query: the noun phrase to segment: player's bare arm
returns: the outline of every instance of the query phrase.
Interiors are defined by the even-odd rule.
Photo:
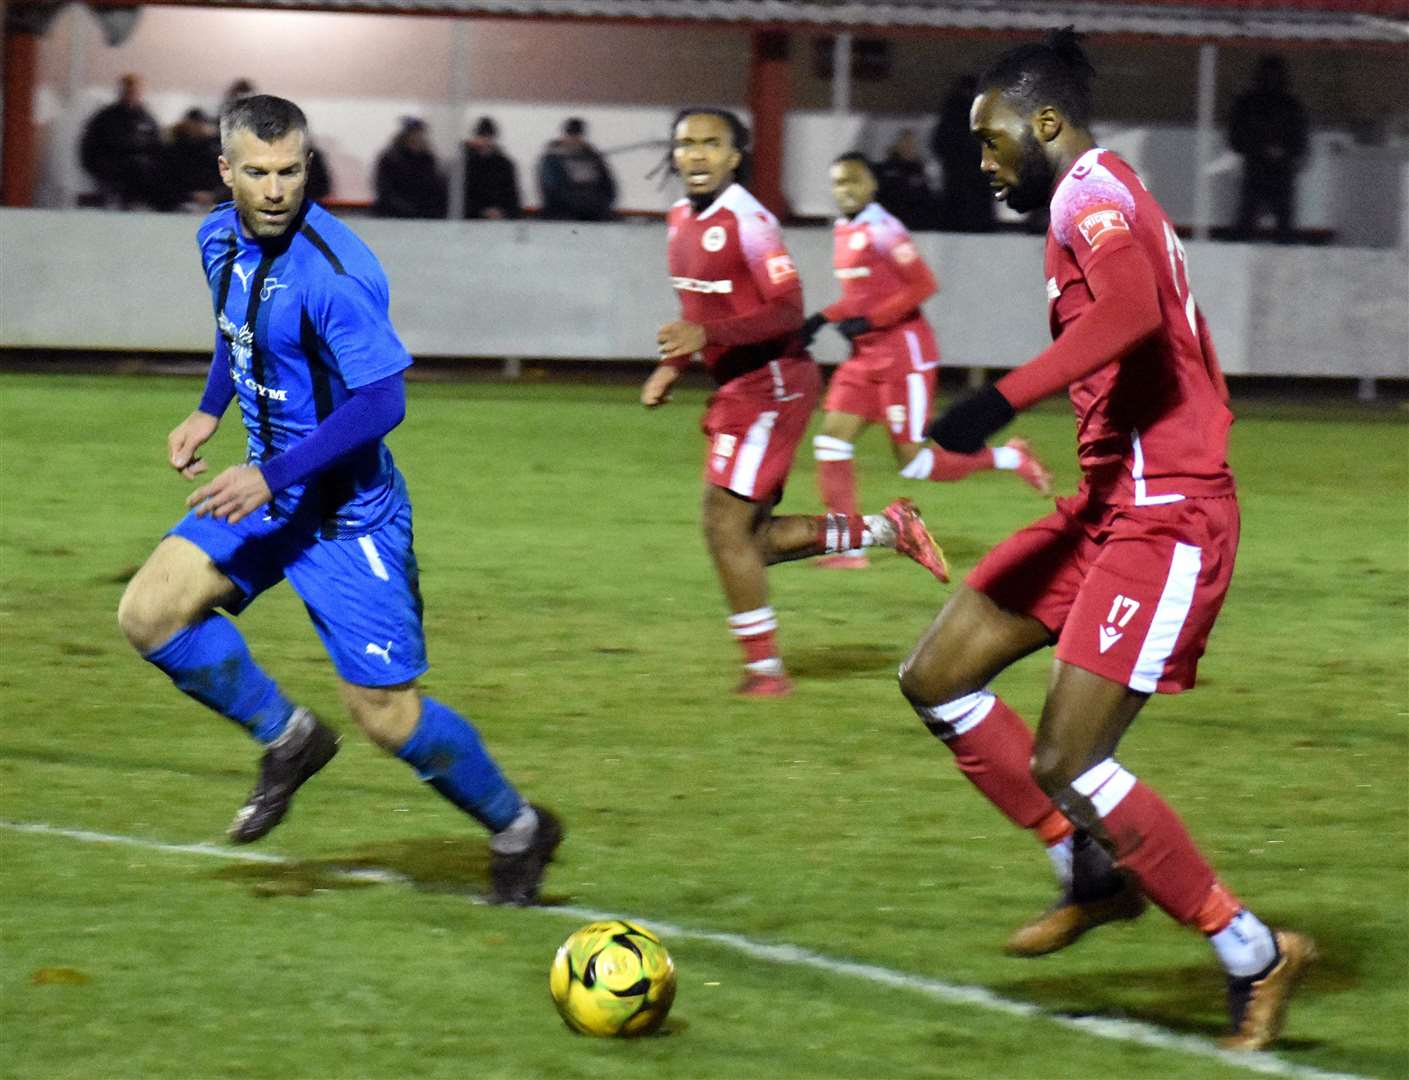
[[[663,325],[657,333],[658,355],[662,361],[689,357],[704,348],[707,343],[707,335],[705,329],[701,324],[685,320],[678,320]]]
[[[643,385],[641,392],[641,403],[648,408],[654,408],[669,402],[671,389],[680,376],[680,369],[670,364],[661,364],[652,373]]]
[[[198,409],[173,428],[166,438],[166,458],[173,468],[188,480],[193,480],[207,469],[203,459],[196,456],[196,452],[210,440],[220,426],[220,418]]]

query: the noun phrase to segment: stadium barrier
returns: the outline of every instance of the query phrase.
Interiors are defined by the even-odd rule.
[[[394,321],[412,353],[419,356],[650,360],[655,330],[678,311],[666,277],[663,227],[636,222],[580,225],[554,222],[424,222],[359,219],[354,225],[380,257],[390,280]],[[0,348],[182,352],[206,350],[213,340],[209,301],[193,240],[198,218],[179,215],[0,209],[3,286],[0,290]],[[1225,370],[1231,374],[1409,378],[1409,327],[1405,317],[1409,251],[1190,242],[1186,247],[1194,291],[1210,322]],[[919,234],[917,244],[941,281],[941,293],[927,304],[947,365],[1004,369],[1031,356],[1048,342],[1039,236],[932,234]],[[786,236],[800,269],[811,309],[836,297],[829,228],[790,228]],[[819,336],[818,359],[836,362],[844,351],[836,334]]]

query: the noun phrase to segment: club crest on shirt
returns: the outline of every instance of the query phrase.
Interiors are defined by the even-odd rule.
[[[852,233],[849,239],[848,245],[852,251],[859,251],[865,249],[869,241],[866,233],[862,231],[857,231]]]
[[[1089,211],[1077,222],[1077,228],[1090,247],[1094,250],[1102,243],[1116,236],[1130,233],[1130,227],[1122,211],[1114,207],[1102,207]]]
[[[722,225],[716,225],[706,229],[701,238],[701,245],[704,250],[712,253],[722,250],[726,242],[726,231]]]
[[[788,253],[781,253],[768,258],[765,263],[770,282],[776,285],[791,277],[796,277],[797,273],[794,262]]]

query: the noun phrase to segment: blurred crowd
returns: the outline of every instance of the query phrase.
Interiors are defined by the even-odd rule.
[[[117,99],[96,112],[85,124],[80,146],[81,164],[96,185],[79,204],[123,209],[202,210],[230,196],[215,165],[219,150],[218,116],[194,107],[164,131],[145,104],[141,77],[127,74],[120,80]],[[980,165],[980,149],[968,130],[976,79],[967,75],[955,81],[944,96],[926,140],[913,128],[902,129],[876,164],[877,200],[911,230],[985,232],[996,228],[994,200]],[[1250,86],[1234,100],[1229,116],[1228,145],[1244,160],[1238,215],[1230,235],[1239,239],[1290,239],[1294,233],[1295,183],[1308,149],[1309,127],[1305,108],[1290,90],[1285,61],[1272,55],[1262,57]],[[617,183],[606,157],[589,141],[586,121],[570,116],[543,150],[534,170],[541,219],[606,222],[616,217]],[[407,115],[375,161],[371,214],[399,218],[447,218],[451,208],[449,172],[434,150],[426,120]],[[517,165],[501,148],[496,120],[481,116],[459,148],[463,158],[463,217],[512,221],[525,213]],[[335,190],[325,157],[314,146],[307,196],[325,201]],[[249,79],[231,84],[221,103],[256,92]],[[1045,221],[1032,220],[1033,229],[1045,228]]]

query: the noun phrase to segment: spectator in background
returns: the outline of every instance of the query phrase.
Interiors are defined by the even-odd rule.
[[[930,138],[930,147],[942,170],[942,190],[939,209],[939,227],[946,230],[965,232],[991,232],[995,225],[994,198],[987,179],[980,169],[980,146],[969,130],[970,113],[976,93],[977,81],[971,74],[957,79],[942,104]]]
[[[604,158],[585,138],[586,124],[582,119],[573,117],[564,122],[561,136],[548,144],[538,166],[538,176],[542,197],[541,216],[548,219],[594,221],[611,219],[616,198],[616,185],[614,177]]]
[[[1260,59],[1252,85],[1234,101],[1230,119],[1229,144],[1243,159],[1242,187],[1236,230],[1238,237],[1247,240],[1259,234],[1262,215],[1270,211],[1275,221],[1275,237],[1280,243],[1291,240],[1294,220],[1295,180],[1308,148],[1308,120],[1302,103],[1289,92],[1286,64],[1280,56],[1266,55]]]
[[[905,128],[890,148],[885,159],[874,166],[873,170],[877,186],[875,200],[910,230],[934,229],[936,225],[936,208],[919,142],[913,129]]]
[[[479,119],[473,130],[472,137],[464,143],[464,218],[469,219],[518,219],[521,215],[521,204],[516,167],[513,161],[503,153],[497,142],[498,129],[493,119],[486,116]]]
[[[329,196],[333,187],[333,180],[324,156],[310,139],[307,143],[309,155],[307,183],[305,189],[305,199],[314,202],[321,202]]]
[[[240,98],[255,95],[257,91],[255,84],[249,78],[238,78],[232,82],[223,95],[220,105],[220,111],[223,112],[227,106]]]
[[[174,208],[207,209],[230,195],[220,177],[217,160],[221,152],[217,122],[198,108],[191,108],[170,130],[169,137],[162,154],[163,173],[167,182],[168,202]]]
[[[162,150],[161,133],[155,118],[143,103],[143,82],[136,74],[126,74],[119,80],[119,99],[97,111],[86,123],[80,144],[81,165],[97,181],[105,204],[115,202],[123,209],[139,206],[159,206],[165,202],[164,189],[160,190],[159,168]]]
[[[371,210],[375,216],[404,218],[445,218],[448,210],[448,184],[431,147],[426,123],[418,117],[404,117],[399,132],[379,157],[376,166],[374,184],[376,198]]]

